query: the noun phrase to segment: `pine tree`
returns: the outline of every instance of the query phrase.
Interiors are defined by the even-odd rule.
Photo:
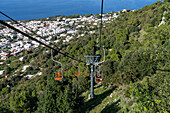
[[[170,2],[170,0],[164,0],[164,2]]]
[[[73,88],[72,84],[67,81],[61,81],[63,82],[55,81],[53,77],[54,76],[48,76],[47,79],[47,84],[45,92],[43,93],[39,96],[38,111],[40,113],[58,113],[73,112],[76,107],[80,102],[78,90],[74,87]]]

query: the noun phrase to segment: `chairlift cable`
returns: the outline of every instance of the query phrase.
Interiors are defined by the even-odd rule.
[[[103,0],[102,0],[101,7],[101,17],[100,30],[100,49],[101,47],[101,42],[102,30],[103,22],[102,24],[103,12]]]
[[[37,34],[23,25],[21,24],[17,21],[10,17],[4,13],[0,11],[0,13],[14,22],[25,28],[33,33],[37,35]],[[38,36],[39,36],[39,35],[38,34]],[[40,37],[41,37],[41,36],[40,35]]]
[[[23,25],[11,17],[0,11],[0,13],[14,22],[28,30],[35,35],[45,40],[46,42],[47,40],[46,39],[39,35],[35,32]],[[54,45],[58,50],[60,49],[58,47]]]
[[[12,18],[4,13],[0,11],[0,13],[14,22],[18,24],[31,32],[35,35],[43,39],[43,37],[39,35],[30,29],[21,24],[17,21]],[[58,46],[57,49],[59,50]],[[45,38],[44,40],[46,41]],[[55,45],[55,47],[56,47],[56,46]],[[77,61],[78,61],[78,60],[77,59]]]
[[[70,58],[79,62],[86,63],[84,61],[76,59],[73,57],[65,54],[59,51],[44,43],[38,40],[27,34],[12,26],[8,24],[2,20],[0,20],[0,23],[3,24],[3,25],[8,27],[19,33],[20,33],[25,36],[31,39],[32,40],[33,40],[51,49],[63,55],[68,57],[69,58]]]
[[[0,11],[0,13],[14,22],[23,27],[31,32],[35,35],[39,37],[43,38],[43,37],[39,35],[30,29],[20,23],[7,15],[4,13]]]

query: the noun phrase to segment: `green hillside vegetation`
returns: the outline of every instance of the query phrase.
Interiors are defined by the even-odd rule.
[[[99,69],[104,78],[104,82],[100,84],[95,84],[95,89],[96,99],[89,100],[88,98],[90,83],[90,78],[82,72],[87,69],[88,73],[90,72],[90,67],[88,67],[82,63],[79,63],[57,53],[54,53],[54,59],[63,63],[64,79],[61,83],[54,80],[54,73],[60,70],[60,66],[51,60],[51,55],[50,50],[44,47],[41,47],[34,50],[26,51],[22,54],[19,56],[13,56],[6,60],[4,64],[0,64],[0,68],[5,70],[5,73],[0,78],[0,111],[3,113],[28,113],[32,112],[39,113],[63,113],[67,112],[72,113],[72,112],[91,113],[113,113],[118,112],[125,113],[129,112],[130,113],[154,113],[158,112],[163,113],[170,113],[170,106],[169,87],[170,79],[168,75],[170,75],[170,48],[169,40],[170,34],[170,5],[168,2],[164,3],[159,1],[141,9],[120,14],[121,16],[117,18],[112,22],[104,25],[102,36],[102,45],[104,45],[106,50],[106,60]],[[57,46],[65,53],[78,59],[85,60],[84,55],[93,55],[94,51],[94,47],[97,43],[97,28],[96,33],[82,38],[72,40],[72,41],[65,43],[60,42]],[[28,80],[24,77],[19,75],[35,74],[40,71],[43,72],[41,76],[37,75],[35,78]],[[75,72],[79,70],[75,66],[79,66],[81,73],[79,77],[75,77]],[[31,67],[27,68],[25,72],[21,71],[24,65],[31,65]],[[157,27],[161,21],[163,16],[166,18],[165,23]],[[23,61],[19,61],[20,56],[26,57]],[[5,79],[5,75],[8,74],[13,77]],[[103,59],[103,51],[101,51],[101,60]],[[79,16],[74,14],[73,18]],[[10,88],[5,86],[10,85]],[[162,14],[168,12],[164,15]]]

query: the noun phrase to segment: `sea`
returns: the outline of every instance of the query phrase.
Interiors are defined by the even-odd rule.
[[[37,19],[55,16],[60,15],[65,15],[65,16],[78,14],[79,15],[95,14],[99,14],[101,11],[101,1],[103,0],[0,0],[0,11],[8,15],[16,20],[26,20]],[[159,0],[104,0],[104,13],[108,13],[113,11],[115,12],[120,11],[123,9],[128,9],[133,10],[140,9],[145,6],[148,5],[150,5],[154,3]],[[9,20],[1,14],[0,15],[0,20]]]

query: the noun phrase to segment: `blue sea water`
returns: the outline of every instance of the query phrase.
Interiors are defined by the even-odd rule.
[[[0,10],[13,18],[17,20],[23,20],[36,19],[54,16],[59,15],[70,15],[77,14],[81,15],[90,14],[96,14],[100,13],[101,1],[102,0],[0,0]],[[113,11],[117,12],[123,9],[139,9],[145,6],[146,5],[150,5],[159,0],[104,0],[104,12],[107,13]],[[0,14],[0,19],[3,20],[7,20],[7,18],[1,15]]]

